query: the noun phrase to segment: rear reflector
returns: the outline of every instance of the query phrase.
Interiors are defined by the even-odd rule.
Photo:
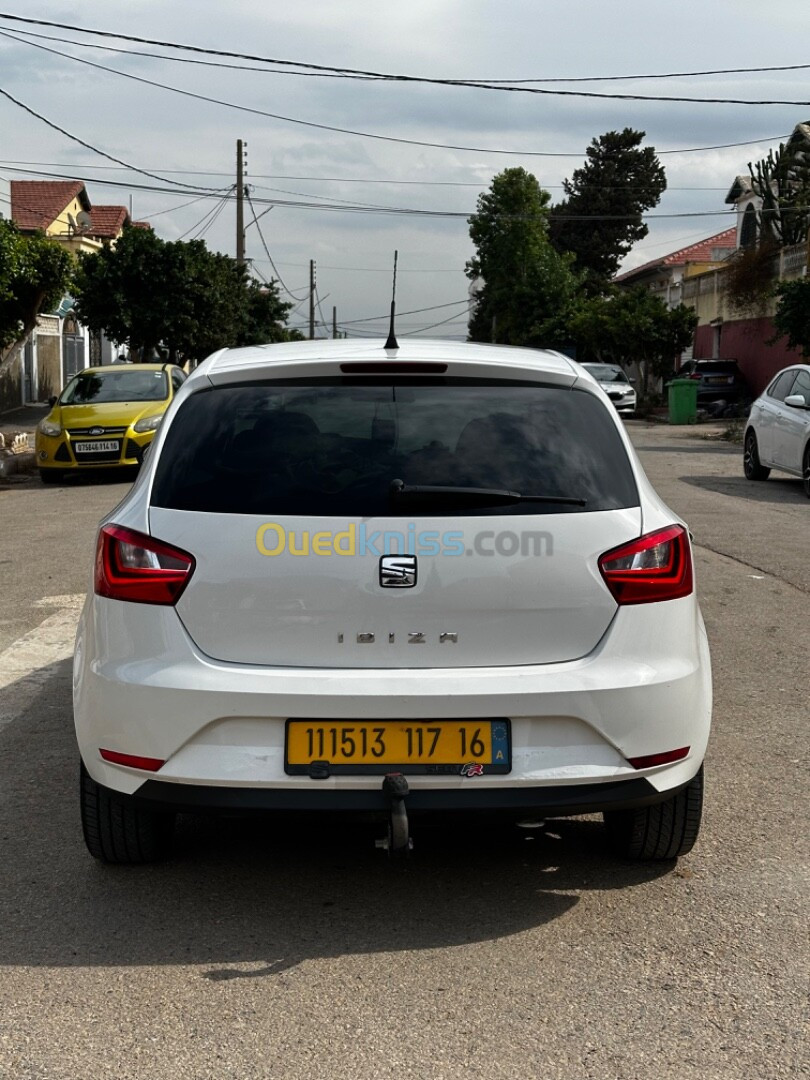
[[[173,605],[179,598],[194,571],[195,559],[188,553],[147,535],[112,524],[103,527],[99,533],[95,563],[94,590],[97,595],[124,601],[161,605]]]
[[[387,362],[349,362],[340,364],[340,371],[346,374],[445,374],[448,364],[432,362],[405,362],[389,361]]]
[[[111,763],[117,764],[152,772],[156,772],[165,764],[164,760],[134,755],[125,754],[101,748],[99,751],[102,758]]]
[[[618,604],[623,605],[649,603],[685,597],[693,592],[693,573],[691,552],[686,531],[681,525],[675,525],[646,535],[603,554],[599,560],[599,568],[607,585]]]
[[[627,759],[631,766],[636,769],[644,769],[656,766],[670,763],[684,759],[689,753],[690,747],[686,746],[678,749],[651,755],[632,758]]]

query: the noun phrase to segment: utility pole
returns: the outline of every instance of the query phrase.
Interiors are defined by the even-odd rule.
[[[315,336],[315,286],[316,278],[315,261],[310,259],[310,289],[309,312],[309,339],[313,340]]]
[[[237,142],[236,181],[236,261],[238,265],[244,265],[245,261],[244,198],[245,191],[244,176],[244,167],[246,159],[246,145],[240,138]]]
[[[333,320],[332,318],[333,328],[332,335],[333,339],[338,339],[337,318],[337,311],[336,306],[333,306],[333,312],[332,310]]]

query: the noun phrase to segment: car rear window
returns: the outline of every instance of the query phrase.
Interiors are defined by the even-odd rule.
[[[725,361],[719,360],[717,361],[702,361],[696,364],[696,371],[701,374],[720,373],[729,373],[739,374],[739,369],[736,361]]]
[[[188,511],[239,514],[346,516],[414,516],[593,512],[639,505],[637,489],[626,450],[607,407],[589,392],[540,385],[443,378],[417,380],[404,378],[355,379],[345,378],[265,382],[200,390],[186,400],[173,418],[160,454],[152,492],[152,505]],[[531,502],[469,506],[453,497],[423,501],[393,500],[391,490],[394,479],[412,485],[497,489],[582,500],[582,505]]]

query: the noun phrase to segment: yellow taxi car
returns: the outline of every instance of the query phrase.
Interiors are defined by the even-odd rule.
[[[43,483],[57,483],[66,472],[87,468],[136,466],[140,464],[145,449],[152,440],[165,411],[187,376],[175,364],[154,364],[112,365],[84,369],[72,378],[59,397],[52,400],[52,410],[37,426],[35,448],[37,465]]]

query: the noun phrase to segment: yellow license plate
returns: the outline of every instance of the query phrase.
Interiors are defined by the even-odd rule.
[[[328,772],[383,773],[398,769],[414,773],[477,775],[508,772],[510,768],[510,736],[508,719],[484,719],[483,720],[359,721],[287,720],[285,770],[293,774],[309,774],[313,765],[318,767],[320,776],[328,766]]]

